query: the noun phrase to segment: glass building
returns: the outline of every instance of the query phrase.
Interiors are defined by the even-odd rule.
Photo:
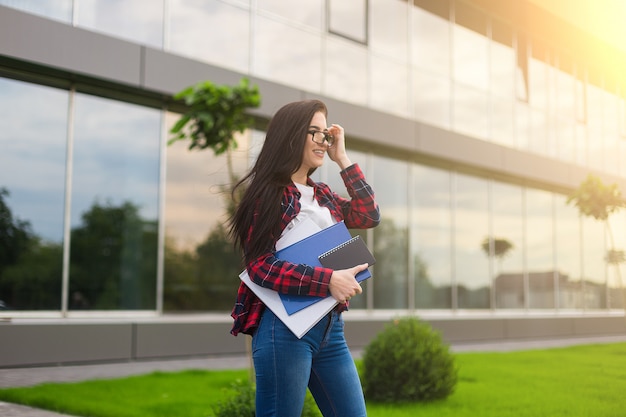
[[[230,174],[241,175],[250,166],[263,141],[263,126],[282,104],[305,98],[321,98],[329,107],[329,122],[345,126],[351,159],[361,164],[381,206],[382,224],[363,234],[378,260],[361,296],[354,299],[347,320],[354,320],[353,344],[368,342],[367,324],[402,314],[416,314],[440,324],[449,340],[470,341],[489,338],[570,336],[623,331],[624,302],[619,263],[607,262],[607,252],[626,247],[626,212],[617,211],[606,224],[580,214],[567,197],[590,173],[626,189],[626,50],[572,22],[568,17],[533,0],[309,0],[295,4],[286,0],[82,0],[22,1],[0,0],[0,317],[14,325],[0,325],[0,336],[14,333],[21,322],[43,329],[47,323],[134,323],[142,320],[166,326],[179,320],[215,324],[227,336],[241,265],[225,234]],[[228,157],[207,151],[190,151],[184,142],[169,144],[170,130],[182,111],[171,95],[202,80],[234,85],[244,76],[260,87],[262,106],[252,112],[258,124],[237,138],[238,148]],[[335,165],[328,162],[315,176],[338,190],[344,190]],[[64,361],[42,355],[2,364]],[[233,351],[229,341],[208,352]],[[131,357],[159,356],[136,348]],[[198,354],[181,348],[171,355]]]

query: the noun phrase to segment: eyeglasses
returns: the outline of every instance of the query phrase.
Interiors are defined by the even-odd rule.
[[[329,132],[318,130],[311,130],[307,132],[312,135],[312,140],[316,143],[322,145],[326,142],[327,142],[329,148],[333,145],[335,140],[333,136],[328,133]]]

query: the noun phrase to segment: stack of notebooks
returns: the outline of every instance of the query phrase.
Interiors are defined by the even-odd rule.
[[[352,237],[343,221],[321,230],[311,219],[306,219],[296,225],[277,242],[277,258],[288,262],[306,264],[310,266],[321,266],[332,269],[345,269],[366,263],[370,266],[375,263],[375,259],[360,236]],[[324,297],[306,296],[283,294],[255,284],[245,270],[240,274],[240,278],[264,303],[299,339],[336,306],[338,302],[332,296]],[[366,269],[357,274],[356,279],[360,282],[371,277],[370,271]]]

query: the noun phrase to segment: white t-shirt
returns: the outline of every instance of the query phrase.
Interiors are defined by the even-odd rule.
[[[336,223],[328,208],[320,206],[318,202],[314,197],[314,188],[310,186],[295,183],[301,194],[300,203],[301,207],[300,211],[296,217],[283,231],[283,235],[288,231],[293,228],[294,225],[308,218],[318,225],[320,229],[324,229]]]

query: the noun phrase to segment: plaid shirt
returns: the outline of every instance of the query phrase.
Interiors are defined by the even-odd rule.
[[[320,206],[328,208],[333,218],[337,221],[343,220],[348,228],[357,228],[362,229],[374,227],[380,222],[380,215],[373,191],[366,181],[363,173],[358,165],[355,164],[340,172],[351,200],[345,199],[336,194],[324,183],[315,183],[309,177],[308,184],[314,187],[314,195]],[[283,293],[324,297],[330,295],[329,284],[333,270],[321,267],[312,267],[302,264],[295,264],[277,259],[274,252],[268,252],[247,265],[248,274],[253,282]],[[235,322],[230,332],[236,336],[239,332],[252,334],[258,325],[265,306],[243,282],[239,288],[236,302],[231,314]],[[299,200],[301,195],[294,183],[290,183],[285,189],[281,202],[283,214],[281,220],[282,230],[297,216],[300,210]],[[342,311],[347,308],[343,303],[335,307]],[[254,223],[249,234],[254,233]]]

